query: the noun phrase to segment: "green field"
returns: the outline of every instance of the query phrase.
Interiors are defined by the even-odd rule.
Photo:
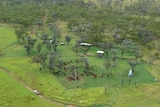
[[[109,106],[120,107],[153,107],[158,107],[160,104],[159,100],[160,96],[159,91],[160,88],[159,83],[154,83],[154,78],[160,79],[160,76],[156,75],[159,71],[159,67],[154,67],[154,65],[149,65],[144,63],[139,64],[136,68],[136,78],[131,79],[131,86],[128,85],[128,80],[127,73],[130,68],[126,63],[125,61],[121,61],[117,60],[118,66],[113,71],[113,75],[109,78],[107,77],[94,79],[90,76],[86,77],[82,80],[78,81],[82,88],[75,88],[76,84],[68,81],[61,83],[61,79],[58,79],[48,72],[43,70],[44,71],[39,71],[39,65],[29,62],[30,58],[26,53],[22,45],[19,45],[16,40],[13,28],[9,27],[0,27],[0,43],[1,43],[0,47],[5,55],[0,57],[0,96],[1,101],[0,106],[5,107],[21,107],[25,105],[29,106],[52,107],[50,106],[57,107],[63,106],[71,104],[75,105],[101,107]],[[39,97],[34,94],[23,85],[22,82],[33,89],[38,89],[42,95],[46,97],[52,101],[47,101],[46,99]],[[95,57],[89,57],[89,61],[94,65],[101,66],[103,62],[99,58]],[[67,58],[70,59],[70,55],[75,56],[74,53],[70,52],[65,49],[66,47],[59,48],[59,52],[67,51],[68,55],[62,57],[67,60]],[[121,78],[120,76],[121,72],[126,73],[124,81],[124,87],[121,86]],[[87,86],[82,86],[84,85],[80,84],[87,80]],[[137,82],[136,86],[134,85],[135,81]],[[62,85],[67,85],[66,88]],[[99,68],[103,70],[102,66]],[[56,103],[55,101],[59,102],[61,103]],[[34,97],[34,100],[31,98]]]
[[[38,97],[29,90],[28,89],[27,90],[25,86],[21,84],[19,80],[18,80],[14,77],[10,75],[8,74],[10,73],[6,73],[6,71],[0,68],[0,84],[1,82],[0,87],[0,96],[1,94],[0,99],[1,99],[0,104],[1,107],[29,107],[27,106],[34,107],[38,106],[43,107],[50,107],[52,106],[63,107],[63,105],[53,101],[53,102],[48,101],[45,99],[41,99],[43,98]]]
[[[97,74],[97,78],[93,78],[95,77],[91,75],[87,76],[81,77],[80,78],[77,82],[68,80],[68,78],[63,76],[59,76],[57,77],[66,88],[76,88],[77,86],[80,87],[84,88],[87,87],[99,87],[108,85],[113,86],[121,86],[122,82],[121,83],[122,78],[121,73],[123,73],[124,77],[124,85],[128,85],[128,72],[131,66],[127,65],[126,61],[117,60],[118,65],[114,68],[113,69],[112,73],[114,74],[109,77],[106,75],[105,74],[102,78],[101,75],[102,75],[102,71],[104,72],[108,72],[103,67],[101,63],[99,63],[97,63],[95,69],[97,69],[98,70],[93,72]],[[134,76],[131,81],[131,84],[134,85],[134,83],[140,84],[147,83],[153,83],[154,81],[154,77],[146,70],[144,66],[147,66],[143,63],[142,63],[138,65],[135,70]],[[94,63],[95,58],[93,58],[89,60],[92,61],[92,59]],[[96,63],[99,60],[101,61],[101,59],[98,59],[96,59]],[[83,73],[83,71],[80,71],[80,73]]]

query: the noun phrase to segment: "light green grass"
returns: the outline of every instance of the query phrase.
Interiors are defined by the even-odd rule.
[[[1,39],[0,44],[0,49],[2,49],[11,44],[15,42],[16,41],[16,37],[14,33],[14,29],[11,27],[0,27],[0,41]]]
[[[38,97],[33,93],[31,92],[27,89],[21,84],[19,82],[9,75],[4,71],[1,68],[0,71],[0,100],[1,98],[0,105],[2,107],[39,107],[37,106],[42,107],[63,107],[63,105],[56,103],[49,102]],[[34,98],[34,99],[31,98],[35,97]]]

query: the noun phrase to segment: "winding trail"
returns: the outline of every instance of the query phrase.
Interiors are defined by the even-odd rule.
[[[0,71],[4,72],[3,71],[5,72],[9,75],[15,80],[19,82],[21,84],[27,89],[32,92],[33,92],[34,89],[25,83],[13,73],[6,69],[7,68],[0,67]],[[51,99],[47,97],[40,94],[36,96],[40,97],[38,98],[42,98],[42,99],[47,101],[48,102],[60,105],[66,107],[77,107],[75,106],[66,104],[66,103],[58,101],[54,99]]]

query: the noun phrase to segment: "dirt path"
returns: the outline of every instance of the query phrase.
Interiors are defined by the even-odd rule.
[[[0,70],[5,72],[9,75],[14,79],[20,83],[26,88],[30,91],[33,92],[34,90],[34,89],[25,83],[19,78],[14,74],[12,73],[8,70],[2,67],[0,67]],[[66,106],[69,107],[77,107],[75,106],[69,105],[62,102],[57,101],[44,96],[40,94],[36,96],[38,96],[38,97],[43,99],[47,101],[48,102],[49,102],[60,105],[66,107]]]

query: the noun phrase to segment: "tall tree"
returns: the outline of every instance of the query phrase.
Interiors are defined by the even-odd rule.
[[[49,35],[47,34],[42,34],[40,38],[42,41],[43,39],[43,44],[45,44],[49,39]]]
[[[25,44],[24,48],[25,48],[28,55],[30,55],[31,50],[32,48],[29,44]]]
[[[38,44],[37,47],[37,48],[39,54],[42,48],[42,44]]]
[[[40,65],[40,70],[43,70],[41,69],[46,67],[47,53],[45,54],[38,54],[33,57],[32,56],[31,62],[36,63]]]
[[[107,75],[109,78],[111,74],[112,76],[112,73],[113,63],[111,59],[107,59],[104,64],[104,65],[108,72]]]
[[[105,26],[99,22],[96,22],[92,24],[91,25],[88,30],[87,33],[88,42],[91,43],[95,43],[104,41],[104,36]]]
[[[110,41],[106,41],[108,42],[105,42],[104,47],[103,46],[105,53],[106,51],[106,58],[110,57],[109,56],[109,53],[113,47],[114,43]]]
[[[87,58],[85,56],[83,59],[85,66],[85,72],[89,72],[90,68],[89,62]]]
[[[126,49],[126,47],[122,45],[122,46],[119,47],[121,52],[121,56],[123,60],[124,53]]]
[[[133,59],[128,60],[127,62],[131,67],[131,68],[133,72],[138,63],[137,60]]]
[[[35,22],[36,26],[37,24],[39,29],[44,25],[43,20],[39,19],[38,18]]]
[[[152,30],[144,28],[140,28],[138,31],[138,36],[140,39],[140,40],[142,43],[144,45],[149,42],[152,41],[154,35]]]
[[[71,37],[67,35],[65,36],[65,40],[69,46],[70,40],[71,42]]]
[[[24,37],[27,30],[23,27],[19,27],[21,28],[16,28],[15,31],[17,37],[18,43],[19,41],[19,44],[22,39],[24,42],[25,37]]]

